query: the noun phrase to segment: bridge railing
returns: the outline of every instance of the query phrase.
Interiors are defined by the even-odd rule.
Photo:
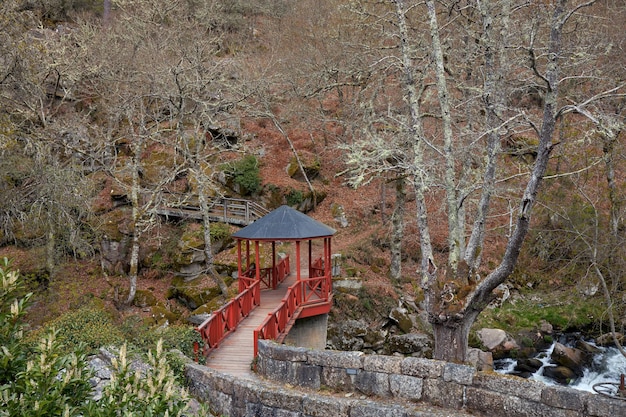
[[[219,198],[209,202],[208,212],[206,213],[211,219],[227,223],[243,225],[247,225],[269,213],[267,209],[255,202],[243,199]],[[188,201],[186,198],[184,203],[180,203],[157,207],[153,210],[157,214],[169,217],[188,218],[201,219],[203,215],[198,205],[197,201]],[[169,193],[174,195],[187,196],[183,194]]]
[[[258,351],[257,343],[259,339],[277,339],[285,335],[288,330],[287,326],[297,313],[300,308],[309,305],[327,302],[330,298],[331,280],[330,274],[324,274],[323,263],[321,259],[317,259],[313,264],[318,266],[315,268],[311,267],[310,272],[314,271],[316,275],[302,280],[289,287],[285,296],[281,301],[280,305],[270,313],[260,326],[254,332],[254,355],[256,358]]]
[[[260,279],[261,283],[266,288],[276,289],[286,278],[290,273],[290,265],[289,256],[287,255],[280,260],[274,267],[260,268]],[[256,270],[253,268],[241,273],[239,284],[239,289],[240,293],[244,289],[250,286],[255,279]]]
[[[249,315],[252,310],[260,305],[260,282],[256,281],[251,283],[248,287],[226,304],[211,314],[211,316],[195,329],[200,333],[204,343],[203,353],[206,357],[210,351],[218,347],[222,340],[231,332],[235,330],[240,322]]]

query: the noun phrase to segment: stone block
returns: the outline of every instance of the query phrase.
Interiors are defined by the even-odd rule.
[[[389,376],[389,380],[390,390],[393,396],[396,397],[413,401],[418,401],[422,399],[423,383],[423,379],[416,377],[404,375],[398,375],[394,374]]]
[[[315,389],[319,389],[321,385],[321,367],[314,365],[308,365],[301,363],[294,364],[295,368],[295,377],[296,385],[298,386]]]
[[[491,416],[524,417],[584,417],[583,410],[569,410],[554,408],[538,402],[540,398],[536,401],[532,401],[518,397],[476,388],[468,387],[466,391],[466,408],[471,411],[480,413]]]
[[[299,412],[280,409],[275,409],[274,413],[274,417],[302,417],[303,414]]]
[[[593,395],[586,397],[587,411],[588,416],[609,417],[626,416],[626,401],[617,399],[613,399],[600,395]]]
[[[442,376],[445,362],[415,357],[407,357],[402,360],[401,367],[401,373],[405,375],[414,376],[424,378],[438,378]]]
[[[537,401],[541,398],[543,389],[546,388],[546,385],[537,381],[528,380],[518,377],[510,375],[504,375],[493,373],[484,373],[480,372],[475,375],[472,386],[490,391],[516,396],[530,400]]]
[[[461,385],[451,382],[445,382],[440,379],[423,379],[423,386],[422,399],[432,404],[437,406],[455,409],[460,409],[463,405],[464,391],[465,387]]]
[[[251,414],[249,415],[254,415],[256,417],[275,417],[275,408],[266,406],[261,404],[257,409],[257,411],[255,414]]]
[[[295,384],[296,382],[295,378],[294,365],[289,362],[279,361],[272,359],[265,359],[263,365],[264,370],[263,375],[270,380],[275,381],[286,383]]]
[[[354,387],[359,391],[366,395],[374,395],[384,397],[390,397],[391,393],[389,385],[389,374],[385,373],[365,371],[362,371],[355,376]]]
[[[308,362],[308,353],[310,349],[302,347],[297,347],[284,345],[274,344],[274,348],[272,349],[271,353],[274,359],[293,362]]]
[[[345,400],[334,397],[327,397],[316,395],[312,396],[304,396],[302,403],[302,413],[307,416],[316,417],[348,417],[352,400]]]
[[[261,385],[250,382],[241,381],[234,384],[233,389],[233,407],[245,408],[248,404],[253,403],[257,403],[259,402],[261,387]]]
[[[308,352],[308,363],[312,365],[317,365],[325,367],[327,366],[337,368],[363,369],[363,359],[364,353],[355,351],[346,352],[319,350],[312,350]]]
[[[349,375],[346,369],[342,368],[324,367],[321,373],[321,385],[322,385],[335,390],[350,392],[354,390],[354,386],[353,379],[355,379],[356,374],[352,375]]]
[[[379,355],[365,355],[363,359],[363,369],[366,371],[392,373],[401,374],[401,365],[404,358],[402,357],[389,356]]]
[[[554,386],[549,386],[544,388],[541,395],[541,401],[546,405],[562,409],[583,410],[585,405],[587,396],[592,396],[593,394],[584,392],[570,388]]]
[[[463,385],[471,385],[473,381],[474,375],[476,374],[476,370],[474,367],[452,363],[446,363],[444,367],[443,374],[443,380],[447,382],[454,382]]]
[[[227,415],[232,415],[232,396],[223,393],[219,391],[216,391],[212,393],[210,401],[211,407],[220,414]]]
[[[300,392],[287,390],[277,387],[272,387],[271,389],[265,388],[261,393],[260,403],[265,406],[292,411],[300,411],[302,408],[302,400],[303,394]]]
[[[350,409],[349,417],[378,417],[382,416],[389,417],[406,417],[406,411],[403,407],[390,405],[386,405],[382,403],[378,403],[371,401],[360,401],[354,403]]]

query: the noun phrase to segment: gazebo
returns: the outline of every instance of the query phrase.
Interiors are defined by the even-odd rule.
[[[335,230],[312,218],[288,206],[283,205],[232,235],[237,241],[239,289],[240,294],[256,282],[262,283],[265,288],[275,289],[290,273],[291,266],[289,256],[279,257],[276,251],[276,243],[295,242],[295,262],[296,284],[300,286],[298,305],[327,304],[330,310],[331,278],[331,238]],[[271,265],[261,266],[261,244],[271,244]],[[307,244],[307,259],[308,273],[303,276],[302,259],[303,243]],[[323,240],[323,253],[319,256],[313,254],[313,244],[314,240]],[[318,309],[300,317],[328,313]],[[252,257],[251,243],[254,245],[254,252]]]
[[[262,339],[272,339],[283,342],[294,325],[299,329],[295,338],[296,343],[306,338],[308,345],[324,347],[326,338],[326,319],[332,305],[331,238],[335,230],[288,206],[281,206],[232,235],[237,241],[239,294],[213,313],[197,329],[205,342],[203,350],[205,356],[219,345],[224,338],[238,327],[239,323],[250,315],[253,310],[261,304],[261,288],[275,290],[282,281],[289,277],[290,285],[281,301],[254,331],[254,357],[257,353],[257,340]],[[291,273],[290,260],[288,254],[278,258],[276,244],[285,242],[295,243],[295,281]],[[265,260],[266,265],[261,265],[262,259],[260,255],[262,245],[271,244],[271,260]],[[306,268],[303,275],[302,261],[303,243],[308,244]],[[313,241],[322,241],[321,255],[314,254]],[[308,319],[300,327],[296,323],[298,319]],[[251,248],[254,244],[254,256]]]
[[[276,243],[295,242],[295,264],[296,282],[300,283],[311,278],[330,277],[331,273],[331,237],[335,234],[335,230],[297,210],[285,205],[283,205],[232,235],[237,241],[237,265],[239,280],[239,292],[243,291],[256,281],[260,281],[264,287],[274,289],[281,283],[290,272],[290,261],[287,255],[279,257],[276,251]],[[260,258],[261,244],[271,244],[271,266],[262,267]],[[308,273],[306,277],[302,276],[302,243],[308,243],[306,262]],[[313,240],[323,240],[323,253],[318,257],[314,258],[313,247]],[[254,243],[254,253],[250,248]]]

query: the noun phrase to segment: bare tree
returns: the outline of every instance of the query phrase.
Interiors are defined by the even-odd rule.
[[[406,172],[414,184],[421,249],[420,282],[425,294],[425,305],[435,338],[434,356],[439,359],[465,361],[470,328],[478,315],[493,298],[493,290],[507,279],[513,271],[530,226],[532,210],[554,149],[558,121],[608,95],[613,96],[623,93],[623,86],[603,84],[586,96],[574,94],[568,80],[584,74],[587,58],[562,62],[562,55],[575,56],[577,45],[569,40],[573,35],[565,30],[567,23],[585,25],[595,18],[580,13],[596,2],[559,0],[553,4],[532,4],[517,6],[508,0],[482,0],[450,4],[443,13],[443,5],[430,0],[423,4],[394,0],[385,15],[393,13],[398,41],[398,61],[403,72],[394,79],[400,79],[406,103],[406,124],[394,123],[407,138],[409,145],[391,141],[388,146],[370,135],[352,145],[349,163],[353,184],[360,184],[388,169]],[[493,203],[493,195],[498,189],[519,202],[504,254],[490,253],[485,245],[490,215],[499,207]],[[506,180],[507,168],[501,147],[505,137],[532,136],[532,166],[520,165],[523,174],[513,176]],[[442,202],[448,226],[446,260],[434,250],[430,224],[439,211],[429,203],[431,199]],[[518,91],[539,91],[541,107],[530,108],[518,99]],[[480,264],[486,255],[493,263],[499,255],[495,268],[486,271]],[[429,62],[417,69],[415,64],[422,56],[419,51],[426,51]],[[391,160],[394,151],[404,156]]]

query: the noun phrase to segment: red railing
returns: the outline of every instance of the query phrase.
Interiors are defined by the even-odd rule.
[[[204,341],[204,345],[203,354],[206,356],[212,350],[218,347],[220,342],[231,332],[235,330],[240,322],[249,315],[252,310],[260,304],[260,282],[256,281],[251,283],[243,291],[222,307],[211,314],[209,318],[196,328]]]
[[[219,309],[212,313],[210,317],[199,326],[196,329],[200,334],[204,342],[203,354],[206,356],[212,350],[218,347],[222,340],[231,332],[235,330],[240,322],[247,317],[254,308],[260,305],[260,298],[261,282],[266,283],[266,281],[257,281],[254,276],[255,270],[243,273],[239,278],[239,294],[226,304]],[[262,278],[264,273],[271,278],[271,283],[276,283],[276,287],[279,283],[283,282],[290,272],[289,256],[287,256],[280,261],[274,268],[261,268],[261,274]]]
[[[269,288],[276,289],[280,283],[282,283],[290,273],[290,268],[289,257],[287,256],[282,258],[276,266],[268,268],[261,268],[261,281]]]
[[[300,308],[308,305],[328,302],[330,297],[331,281],[330,274],[325,275],[322,260],[318,259],[310,269],[310,273],[316,274],[308,278],[296,283],[289,287],[285,296],[278,307],[273,312],[269,313],[267,318],[263,322],[254,332],[254,355],[256,358],[258,351],[257,343],[259,339],[276,339],[285,335],[291,320],[296,318],[295,316]]]

